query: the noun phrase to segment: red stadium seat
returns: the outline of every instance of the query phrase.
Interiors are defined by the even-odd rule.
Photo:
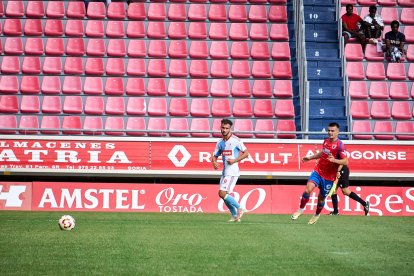
[[[171,39],[184,39],[187,37],[187,33],[186,26],[185,22],[170,22],[168,30],[168,37]]]
[[[60,114],[62,109],[60,98],[59,96],[45,96],[44,98],[43,96],[42,109],[42,113],[55,114]]]
[[[226,39],[228,38],[228,34],[227,27],[226,23],[220,22],[212,22],[210,25],[209,34],[209,38],[212,39]]]
[[[255,117],[273,117],[273,105],[272,100],[268,99],[256,99],[254,104],[254,108],[253,112]]]
[[[70,19],[66,21],[65,35],[67,36],[78,37],[82,37],[84,34],[84,29],[82,20],[78,19]]]
[[[40,111],[40,106],[39,97],[37,96],[28,96],[26,95],[21,98],[20,107],[20,112],[25,113],[39,113]],[[16,107],[17,109],[17,104]]]
[[[1,72],[4,74],[18,74],[20,71],[20,62],[18,57],[16,56],[4,56],[2,60],[1,67]]]
[[[390,89],[390,97],[391,99],[404,100],[408,100],[409,98],[409,94],[408,87],[406,82],[391,82]]]
[[[185,137],[189,136],[188,129],[189,131],[187,119],[185,118],[172,118],[170,119],[169,130],[169,136],[172,137]]]
[[[43,63],[43,73],[46,74],[58,74],[58,75],[62,73],[62,65],[61,58],[59,57],[53,57],[47,56],[49,57],[45,57]]]
[[[291,54],[289,44],[288,42],[273,42],[272,47],[271,57],[274,59],[279,60],[288,60],[291,58]]]
[[[64,134],[68,134],[72,135],[81,134],[81,131],[82,125],[80,116],[66,116],[64,117],[63,118],[62,129],[62,133]]]
[[[383,20],[384,24],[391,24],[392,21],[397,20],[397,21],[399,20],[398,11],[396,7],[382,7],[382,8],[379,14]]]
[[[145,118],[139,117],[129,117],[127,120],[126,130],[126,134],[130,136],[145,136],[146,134],[146,125]]]
[[[43,40],[40,38],[32,38],[30,37],[26,39],[25,49],[24,50],[26,55],[41,55],[44,53],[44,49]]]
[[[361,44],[353,44],[349,43],[345,45],[345,56],[347,61],[362,61],[364,56],[363,53]]]
[[[270,78],[271,76],[270,65],[269,61],[261,61],[255,60],[254,62],[253,60],[252,71],[252,76],[256,78]],[[277,69],[275,64],[273,69],[274,69],[273,73],[275,78],[285,78],[290,75],[292,74],[288,72],[292,69],[290,69],[290,63],[288,64],[289,68],[288,69],[287,64],[283,63],[285,64],[280,64]]]
[[[251,40],[268,40],[269,36],[269,31],[266,23],[251,23],[250,28],[249,36]]]
[[[99,96],[89,96],[87,97],[86,97],[84,109],[84,113],[90,115],[102,115],[104,112],[104,98]]]
[[[229,99],[225,99],[219,98],[221,99],[213,99],[211,111],[211,115],[214,117],[227,117],[231,116],[231,112],[230,103]]]
[[[83,125],[83,133],[87,135],[101,135],[103,131],[99,131],[103,129],[103,124],[102,117],[98,116],[100,117],[85,116],[84,118]]]
[[[352,118],[355,119],[369,119],[370,117],[368,101],[353,101],[351,102],[350,113]]]
[[[275,61],[273,64],[273,66],[272,75],[276,78],[286,79],[287,77],[288,79],[292,78],[292,70],[291,66],[290,61]]]
[[[45,13],[45,10],[43,1],[28,1],[26,9],[26,17],[31,18],[40,18],[44,17]]]
[[[376,45],[368,44],[366,46],[365,52],[365,56],[366,60],[371,61],[383,61],[384,59],[384,53],[382,52],[377,52],[377,48]],[[358,44],[356,45],[361,45],[359,44]],[[348,45],[350,45],[349,43]]]
[[[206,23],[204,22],[196,22],[192,21],[194,22],[190,22],[188,30],[188,37],[191,39],[205,39],[207,38],[207,34]]]
[[[48,38],[46,44],[45,51],[46,55],[61,56],[64,54],[64,42],[62,38]],[[70,38],[68,41],[68,46],[69,44],[69,40],[73,39],[75,38]]]
[[[104,73],[104,68],[103,59],[101,58],[89,58],[86,60],[85,69],[85,73],[88,75],[103,75]]]
[[[397,3],[396,4],[397,0],[378,0],[378,5],[383,6],[395,6]]]
[[[208,19],[211,21],[225,21],[227,20],[227,16],[226,5],[218,4],[211,4],[210,7],[208,14]]]
[[[294,109],[293,100],[291,99],[279,99],[276,101],[275,108],[275,113],[276,117],[281,118],[293,118],[295,117],[295,113]]]
[[[148,10],[147,15],[149,20],[151,20],[162,21],[166,19],[166,8],[164,3],[150,3],[148,7]]]
[[[273,91],[275,97],[282,98],[289,98],[293,97],[293,92],[292,81],[290,80],[275,80]]]
[[[269,59],[270,57],[270,52],[269,47],[267,42],[253,42],[251,49],[251,57],[254,59]],[[283,49],[280,49],[280,54],[283,54]],[[277,58],[273,57],[275,58],[273,59],[279,59]]]
[[[208,64],[206,60],[192,60],[190,64],[190,73],[191,77],[205,77],[205,78],[209,76],[208,68]],[[190,55],[191,57],[191,52]]]
[[[121,2],[112,2],[108,4],[107,11],[107,17],[110,19],[125,19],[126,17],[126,8],[125,3]]]
[[[44,29],[44,34],[47,36],[63,36],[64,30],[63,32],[63,27],[62,20],[58,19],[47,19],[46,22]],[[51,3],[50,1],[49,3]]]
[[[183,98],[173,98],[170,100],[169,107],[169,115],[172,116],[187,116],[189,113],[189,111],[187,99]]]
[[[23,17],[24,15],[24,2],[22,1],[9,1],[8,0],[7,5],[5,12],[6,17]]]
[[[104,37],[104,28],[103,21],[99,20],[87,20],[85,32],[85,34],[87,37],[91,37],[100,38]]]
[[[203,2],[203,4],[193,4],[189,5],[188,12],[188,17],[189,21],[204,21],[207,19],[207,15],[206,6]]]
[[[145,57],[147,54],[145,41],[141,40],[130,40],[128,46],[128,48],[127,53],[129,57]]]
[[[124,60],[121,58],[109,58],[107,59],[106,70],[106,74],[110,76],[121,76],[125,74],[125,67]]]
[[[234,97],[250,97],[251,95],[251,91],[250,84],[248,80],[233,80],[231,92],[231,95]]]
[[[252,93],[254,97],[265,97],[267,98],[272,96],[272,90],[270,80],[254,80]]]
[[[366,71],[366,75],[367,79],[372,80],[385,80],[385,71],[384,64],[379,62],[368,62],[367,65]]]
[[[47,5],[46,12],[46,16],[49,18],[63,18],[65,15],[65,7],[63,2],[57,1],[49,1]]]
[[[271,40],[276,41],[285,41],[289,40],[289,35],[288,28],[287,24],[272,24],[271,26],[270,33],[269,35]]]
[[[61,125],[60,118],[57,116],[44,116],[42,117],[41,128],[41,133],[44,134],[59,134],[60,132]]]
[[[186,5],[182,3],[172,3],[169,5],[168,14],[168,19],[171,21],[185,21],[187,18],[186,9]]]
[[[5,41],[4,49],[3,49],[5,54],[8,55],[19,55],[23,54],[23,46],[22,39],[18,37],[7,37]]]
[[[17,129],[17,119],[15,115],[1,115],[0,118],[0,133],[3,134],[15,134],[16,132],[17,131],[12,129]]]
[[[150,78],[149,80],[148,78],[147,89],[147,94],[150,96],[165,96],[166,94],[166,89],[167,91],[165,79],[161,78]]]
[[[153,116],[166,116],[167,114],[167,103],[165,98],[151,98],[149,99],[148,108],[148,115]]]
[[[388,63],[387,72],[387,78],[390,80],[406,80],[406,73],[404,63]]]
[[[171,78],[170,77],[167,91],[169,96],[174,96],[183,97],[187,96],[187,83],[185,79],[175,79]]]
[[[67,74],[75,74],[80,75],[78,74],[83,74],[84,71],[83,66],[82,59],[79,57],[66,57],[64,67],[64,73]]]
[[[363,63],[361,62],[347,62],[346,67],[346,73],[350,80],[364,80],[365,76]]]
[[[251,119],[235,119],[234,126],[234,132],[237,137],[246,138],[253,138],[253,124]]]
[[[127,14],[128,19],[133,20],[142,20],[146,19],[146,17],[145,4],[142,2],[133,2],[129,4]]]
[[[414,0],[396,0],[398,1],[398,5],[401,6],[408,7],[412,7],[414,4]]]
[[[170,77],[186,77],[188,76],[188,72],[186,60],[182,59],[174,59],[170,60],[169,70],[168,73]]]
[[[394,119],[407,120],[412,119],[412,114],[410,106],[410,102],[406,101],[394,101],[392,105],[391,114],[392,118]]]
[[[414,44],[409,44],[407,49],[406,56],[407,60],[410,62],[414,62]]]
[[[408,79],[410,80],[414,80],[414,63],[410,63],[408,71]]]
[[[285,23],[286,23],[288,18],[287,13],[287,6],[285,5],[272,5],[270,8],[268,17],[270,22]]]
[[[296,132],[296,128],[294,120],[278,120],[276,126],[277,138],[282,139],[295,139],[296,137],[297,136],[293,133],[279,133],[282,132]]]
[[[191,120],[191,124],[190,128],[191,132],[190,135],[193,137],[209,137],[210,135],[210,130],[211,132],[209,120],[205,118],[194,118]]]
[[[403,33],[405,34],[406,38],[406,42],[409,43],[414,43],[414,26],[412,25],[407,25],[404,27],[404,31]]]
[[[125,90],[127,95],[132,96],[141,96],[145,94],[144,79],[140,78],[133,78],[129,77],[127,81],[126,87]]]
[[[126,54],[126,48],[125,41],[122,39],[110,39],[108,45],[107,51],[107,55],[111,57],[124,57]]]
[[[25,115],[20,117],[19,128],[19,133],[24,134],[36,134],[38,133],[39,125],[38,117],[37,116]]]
[[[393,129],[392,122],[390,121],[376,121],[374,125],[374,133],[380,133],[384,132],[386,133],[390,133],[389,135],[385,134],[374,134],[375,139],[378,140],[392,140],[394,139],[394,135],[392,135]]]
[[[27,36],[40,36],[43,34],[43,30],[42,23],[41,19],[33,19],[27,18],[29,19],[26,19],[24,27],[24,35]],[[6,24],[5,27],[5,33],[6,31]],[[21,29],[21,24],[20,27]]]
[[[207,42],[205,41],[191,41],[189,54],[191,58],[199,58],[203,59],[208,58],[209,55],[208,50]]]
[[[4,95],[0,96],[0,113],[17,113],[19,110],[19,101],[17,96],[13,95]]]
[[[58,76],[44,76],[42,81],[42,85],[41,90],[43,94],[60,94],[61,90],[61,86],[60,77]]]
[[[36,94],[40,93],[40,84],[39,77],[37,76],[22,76],[20,86],[20,92],[23,94]]]
[[[227,60],[213,60],[211,63],[210,73],[211,77],[226,78],[227,78],[230,76],[229,65]],[[232,76],[235,77],[237,75],[233,75],[233,67],[232,69]],[[238,77],[242,77],[238,75],[237,76]],[[235,60],[233,63],[233,65],[235,61],[236,62]]]
[[[377,0],[358,0],[358,4],[361,5],[365,6],[376,5]]]
[[[273,120],[269,119],[262,119],[260,120],[256,120],[256,122],[254,132],[256,138],[274,138],[275,134],[274,133],[274,125]],[[268,133],[271,132],[273,133]]]
[[[175,40],[170,42],[168,52],[168,56],[171,58],[185,58],[188,56],[187,47],[186,41],[179,40]]]
[[[84,81],[84,83],[83,90],[85,94],[92,95],[102,95],[103,93],[103,87],[102,78],[96,77],[86,77]]]
[[[104,19],[106,16],[106,10],[105,3],[101,2],[91,2],[88,4],[87,13],[87,17],[90,19]]]
[[[128,59],[127,71],[127,75],[132,76],[145,76],[146,74],[146,68],[145,61],[142,59],[135,59],[129,58],[131,59]]]
[[[221,130],[221,119],[214,119],[213,122],[212,129],[213,133],[213,137],[222,137]]]
[[[122,96],[124,93],[124,87],[123,78],[121,77],[108,77],[105,84],[105,94],[108,95],[117,95]]]
[[[249,47],[248,43],[244,41],[233,41],[231,45],[230,56],[234,59],[246,59],[250,58]]]
[[[414,8],[410,8],[406,7],[408,8],[404,8],[401,10],[401,14],[400,17],[401,23],[406,24],[404,25],[414,24]]]
[[[249,10],[249,14],[248,17],[250,22],[266,22],[268,18],[267,15],[266,5],[251,5]]]
[[[83,56],[85,53],[85,47],[83,38],[69,38],[67,42],[66,50],[66,54],[72,56]]]
[[[350,81],[349,84],[349,94],[351,98],[352,99],[368,99],[368,94],[367,83],[363,81]]]
[[[397,121],[396,124],[396,128],[395,130],[396,134],[396,138],[399,140],[414,140],[414,122],[410,121]],[[411,133],[411,135],[404,135],[401,133]]]
[[[372,133],[372,129],[371,126],[370,121],[360,120],[362,121],[354,121],[353,124],[352,128],[352,132],[357,134],[352,134],[353,139],[366,140],[370,140],[374,137],[373,136],[372,134],[362,134],[365,133]]]
[[[148,72],[147,70],[148,76],[159,77],[165,77],[167,74],[166,64],[164,59],[150,59],[148,65]]]
[[[211,58],[216,59],[225,59],[229,58],[229,54],[227,46],[227,42],[223,41],[212,41],[210,47],[210,54]]]
[[[125,105],[124,98],[122,97],[107,97],[106,102],[105,112],[106,114],[115,115],[124,115],[125,113]]]
[[[124,118],[122,117],[106,117],[105,126],[105,134],[108,135],[120,136],[124,135],[124,131],[123,130],[125,129],[124,122]]]
[[[127,29],[126,34],[128,38],[143,38],[146,36],[144,22],[142,21],[129,21],[127,27]]]
[[[39,74],[41,73],[41,69],[40,58],[38,57],[26,56],[23,58],[22,67],[22,73],[25,74]]]
[[[371,99],[388,99],[389,97],[388,86],[387,82],[379,82],[375,81],[370,83],[369,95]]]
[[[210,92],[211,96],[216,97],[229,97],[230,95],[230,91],[229,84],[228,80],[224,79],[215,79],[211,80],[211,85]]]
[[[229,32],[229,36],[231,40],[239,40],[244,41],[248,39],[248,35],[247,24],[243,23],[231,23]]]
[[[191,116],[202,117],[206,117],[210,116],[210,107],[208,99],[204,98],[193,98],[191,103],[190,112]]]
[[[79,76],[65,76],[64,79],[62,89],[63,94],[81,94],[82,88],[82,84],[81,77]]]
[[[63,112],[67,114],[82,114],[83,110],[83,101],[81,96],[65,96],[64,101],[63,108]]]
[[[167,125],[166,120],[165,118],[149,118],[148,122],[148,126],[147,128],[148,132],[148,136],[158,136],[156,137],[162,136],[166,136]]]
[[[127,107],[126,111],[128,115],[137,115],[142,116],[146,114],[146,105],[145,98],[141,97],[129,97],[128,100]]]
[[[247,20],[247,12],[246,5],[230,5],[228,13],[228,17],[231,22],[246,22]]]
[[[122,21],[107,21],[106,30],[106,36],[112,38],[122,38],[124,37],[126,33],[125,34],[124,22]]]
[[[80,1],[78,2],[74,1],[70,1],[68,4],[67,8],[66,15],[68,18],[72,18],[83,19],[86,15],[86,10],[85,5],[84,3]],[[39,2],[41,2],[40,0]]]
[[[20,21],[21,20],[17,19],[8,18],[4,20],[4,26],[3,31],[4,35],[9,36],[21,36],[23,31],[22,30],[22,26]]]
[[[372,118],[377,119],[390,119],[391,117],[391,113],[388,101],[373,101],[371,105],[371,109],[370,113]]]
[[[234,99],[233,106],[233,110],[232,112],[234,117],[251,117],[253,116],[253,112],[251,103],[250,99]]]

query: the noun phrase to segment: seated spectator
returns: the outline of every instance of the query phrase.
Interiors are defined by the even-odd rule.
[[[377,43],[377,39],[381,37],[382,32],[384,28],[384,24],[382,18],[378,15],[376,14],[377,10],[376,6],[373,5],[369,7],[369,14],[364,17],[364,24],[363,22],[365,36],[368,40],[368,43],[372,44],[376,44]]]
[[[399,22],[397,21],[392,21],[391,24],[391,31],[387,32],[385,35],[385,41],[384,50],[386,54],[386,57],[390,59],[391,62],[400,62],[404,54],[406,54],[406,50],[404,48],[405,39],[405,35],[403,33],[399,32]]]
[[[346,7],[346,13],[341,17],[342,23],[342,28],[343,30],[342,35],[344,36],[345,44],[348,43],[350,38],[355,38],[360,42],[363,47],[364,50],[365,48],[366,42],[366,38],[364,34],[363,30],[361,27],[363,26],[363,22],[362,18],[358,15],[353,13],[353,8],[352,4],[347,4]]]

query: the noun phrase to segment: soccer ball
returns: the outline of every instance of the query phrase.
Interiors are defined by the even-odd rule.
[[[75,220],[72,216],[68,215],[64,215],[59,219],[58,223],[61,230],[64,230],[68,231],[72,230],[75,226]]]

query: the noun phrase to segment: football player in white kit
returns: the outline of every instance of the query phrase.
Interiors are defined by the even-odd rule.
[[[221,133],[223,137],[218,141],[212,158],[212,162],[214,169],[218,169],[219,166],[217,162],[218,157],[222,154],[223,168],[222,175],[220,180],[219,195],[223,200],[230,211],[232,216],[229,221],[239,222],[243,214],[244,210],[236,200],[230,194],[233,190],[240,174],[238,163],[239,162],[249,156],[247,149],[241,140],[230,131],[233,124],[229,119],[223,119],[221,122]]]

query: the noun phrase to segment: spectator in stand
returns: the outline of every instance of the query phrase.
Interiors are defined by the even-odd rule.
[[[384,52],[386,53],[386,57],[390,59],[391,62],[401,62],[401,59],[406,52],[404,48],[405,39],[405,35],[403,33],[399,32],[399,22],[397,21],[392,21],[391,24],[391,31],[386,33],[385,35],[385,39]]]
[[[365,50],[366,40],[366,38],[364,34],[362,26],[363,26],[363,22],[362,18],[358,15],[353,13],[353,5],[351,4],[347,4],[346,7],[346,13],[341,17],[342,23],[342,28],[343,30],[342,35],[344,36],[345,44],[349,42],[350,38],[356,38],[361,44],[364,50]]]
[[[384,24],[382,19],[377,13],[376,15],[377,10],[377,6],[373,5],[369,7],[369,14],[364,17],[364,24],[363,24],[365,36],[370,44],[377,44],[378,40],[377,39],[381,37],[382,32],[384,28]]]

